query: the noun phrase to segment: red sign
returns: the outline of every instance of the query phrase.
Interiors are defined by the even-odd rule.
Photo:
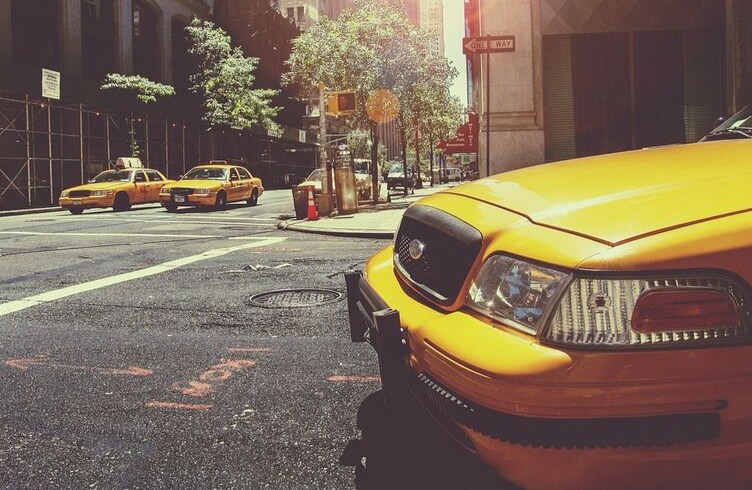
[[[498,52],[515,52],[515,36],[510,36],[495,36],[473,37],[463,38],[463,53],[466,55],[471,55],[489,52],[493,53]]]
[[[443,141],[438,144],[436,148],[444,150],[447,154],[464,153],[474,153],[478,151],[478,137],[479,127],[477,114],[471,113],[469,116],[468,121],[457,130],[457,137],[452,139]]]

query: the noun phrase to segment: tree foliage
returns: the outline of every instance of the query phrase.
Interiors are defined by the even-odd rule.
[[[172,86],[155,82],[149,79],[139,75],[125,75],[114,73],[107,75],[104,82],[100,88],[103,90],[119,90],[132,93],[136,96],[136,98],[145,104],[156,101],[158,97],[163,97],[175,95],[175,91]]]
[[[313,85],[323,81],[328,90],[355,90],[358,95],[358,109],[350,118],[350,123],[359,128],[369,130],[373,142],[371,156],[374,163],[378,160],[378,124],[370,119],[365,111],[367,98],[379,89],[387,90],[395,94],[400,104],[398,120],[403,141],[406,145],[415,129],[426,128],[437,119],[432,115],[439,105],[434,99],[438,93],[448,89],[457,72],[446,59],[432,54],[429,50],[428,34],[419,30],[408,19],[403,7],[379,0],[355,0],[352,8],[345,10],[336,21],[325,19],[310,28],[293,42],[293,50],[288,62],[289,70],[284,79],[285,84],[296,88],[302,97],[308,97]],[[377,184],[376,165],[374,165],[374,188]]]
[[[258,64],[258,58],[247,57],[239,47],[232,47],[231,38],[227,33],[210,22],[195,18],[186,29],[189,45],[189,53],[195,63],[195,71],[191,76],[191,91],[201,96],[204,108],[204,119],[210,127],[225,126],[243,129],[259,128],[276,129],[277,125],[273,120],[281,109],[273,106],[271,99],[279,93],[274,90],[254,88],[254,72]]]

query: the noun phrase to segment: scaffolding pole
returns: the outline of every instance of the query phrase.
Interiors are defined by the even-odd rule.
[[[30,139],[30,129],[29,106],[29,99],[28,94],[26,94],[25,101],[25,115],[26,119],[25,124],[26,132],[25,136],[26,142],[26,155],[27,177],[27,188],[28,204],[30,208],[32,202],[32,198],[31,189],[32,185],[31,172],[31,162]]]
[[[82,104],[79,104],[79,108],[80,112],[79,117],[80,126],[79,124],[80,134],[80,157],[81,161],[80,172],[81,183],[84,183],[84,150],[83,127],[83,108]]]
[[[50,203],[54,202],[53,170],[52,143],[51,111],[52,107],[51,102],[48,98],[47,110],[48,116],[47,120],[48,124],[48,146],[49,168],[49,175],[50,197]]]

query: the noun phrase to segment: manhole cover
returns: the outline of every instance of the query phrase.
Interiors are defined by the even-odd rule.
[[[250,303],[253,305],[268,308],[292,308],[318,306],[334,302],[343,297],[342,293],[333,290],[321,289],[287,289],[255,294],[250,297]]]

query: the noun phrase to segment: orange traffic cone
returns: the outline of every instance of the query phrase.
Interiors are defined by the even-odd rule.
[[[314,187],[309,185],[308,190],[308,197],[307,220],[310,221],[314,221],[319,219],[314,198]]]

